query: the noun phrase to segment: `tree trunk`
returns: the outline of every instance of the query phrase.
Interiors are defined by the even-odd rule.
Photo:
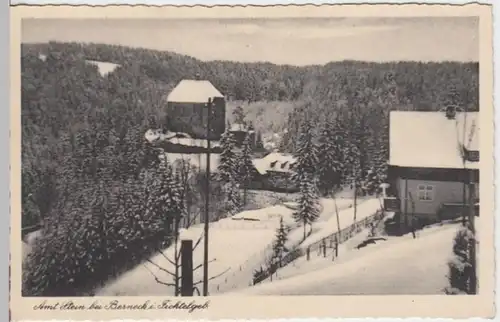
[[[175,296],[179,296],[179,271],[180,267],[179,258],[178,239],[179,241],[179,221],[177,217],[173,220],[175,221],[174,226],[175,232],[175,237],[174,244],[175,242],[174,249],[174,257],[175,269],[174,276],[175,282],[174,280],[175,290]]]
[[[353,222],[356,222],[357,208],[357,182],[355,179],[354,184],[354,202],[353,208],[354,206],[354,213]]]
[[[307,236],[306,235],[306,222],[304,219],[303,228],[303,241],[305,240]]]

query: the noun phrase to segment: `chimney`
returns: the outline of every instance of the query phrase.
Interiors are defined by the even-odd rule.
[[[449,106],[447,107],[446,108],[446,117],[451,120],[454,119],[455,119],[456,111],[456,110],[455,106]]]

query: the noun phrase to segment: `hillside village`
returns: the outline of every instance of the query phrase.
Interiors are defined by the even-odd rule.
[[[456,263],[472,260],[452,252],[457,239],[478,241],[479,191],[479,140],[477,64],[445,63],[403,63],[390,65],[347,62],[323,66],[289,67],[201,61],[171,53],[94,44],[54,43],[23,45],[22,69],[23,183],[23,293],[27,296],[82,295],[113,296],[159,295],[186,296],[181,286],[181,241],[192,240],[193,288],[187,296],[202,295],[205,208],[208,197],[210,240],[208,295],[395,294],[458,294],[471,292],[470,283],[456,276],[470,276]],[[398,73],[398,68],[415,70],[421,79],[418,87],[407,78],[412,72]],[[409,281],[405,276],[414,276],[425,270],[428,276]],[[429,248],[434,249],[433,256],[424,256]],[[329,77],[334,81],[324,83],[317,80]],[[222,65],[226,76],[216,74]],[[395,281],[401,284],[399,291],[393,289]],[[401,254],[396,263],[391,254]],[[355,281],[372,281],[364,286]],[[391,274],[384,273],[390,262]],[[419,267],[407,264],[418,260]],[[265,79],[273,89],[262,85]]]

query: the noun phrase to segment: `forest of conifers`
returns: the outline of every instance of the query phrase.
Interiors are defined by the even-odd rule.
[[[286,132],[280,145],[283,151],[294,152],[297,135],[302,120],[309,117],[320,130],[323,123],[333,120],[347,132],[355,134],[359,142],[365,142],[367,151],[387,150],[388,111],[393,110],[436,111],[451,102],[466,110],[478,110],[479,63],[443,62],[439,63],[404,62],[382,63],[347,61],[302,67],[264,63],[244,63],[225,61],[204,62],[191,57],[174,53],[112,45],[51,42],[47,44],[23,44],[21,64],[22,78],[22,177],[23,226],[30,226],[45,218],[45,225],[59,225],[58,229],[48,229],[46,243],[52,243],[53,255],[64,250],[64,240],[71,240],[72,228],[89,225],[100,231],[102,222],[93,223],[95,209],[109,213],[141,212],[146,205],[134,204],[134,199],[147,198],[147,187],[158,183],[153,170],[144,172],[150,166],[152,153],[143,140],[146,129],[162,126],[165,118],[166,96],[180,80],[194,78],[197,74],[213,83],[229,100],[253,102],[291,102],[293,107],[285,116],[270,121]],[[165,230],[153,212],[144,222],[135,222],[144,233],[140,236],[132,231],[126,215],[109,221],[117,224],[107,233],[128,235],[128,240],[141,239],[145,244],[159,246],[164,244],[156,240]],[[31,294],[47,294],[48,285],[36,280],[43,275],[39,270],[24,281]],[[121,65],[104,78],[94,66],[84,60],[106,61]],[[99,236],[87,231],[86,244],[98,243]],[[64,274],[55,271],[51,283],[56,283]],[[40,252],[37,262],[53,260]],[[117,236],[112,242],[117,250],[120,240]],[[75,261],[68,255],[60,261]],[[135,251],[125,248],[116,253]],[[85,278],[74,283],[86,284]],[[46,55],[46,60],[39,59],[40,54]],[[375,138],[370,142],[361,138]],[[142,195],[137,195],[138,190],[145,191]],[[95,272],[84,272],[90,276]]]

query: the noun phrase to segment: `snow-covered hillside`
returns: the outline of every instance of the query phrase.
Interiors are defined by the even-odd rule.
[[[248,287],[252,279],[254,270],[258,268],[271,253],[276,230],[282,217],[286,224],[294,227],[290,241],[295,247],[301,240],[301,227],[295,223],[292,217],[293,207],[281,205],[260,209],[242,212],[230,218],[226,218],[210,224],[209,247],[209,260],[213,260],[209,266],[209,276],[220,276],[210,281],[209,294],[214,294],[232,291]],[[120,295],[132,296],[137,295],[173,295],[174,288],[156,282],[153,274],[163,282],[172,283],[172,277],[150,263],[146,262],[121,276],[103,288],[98,294],[103,296]],[[321,199],[322,211],[317,224],[320,228],[322,222],[328,222],[335,213],[331,200]],[[197,225],[181,232],[181,238],[192,239],[194,243],[202,234],[203,229],[202,225]],[[161,253],[152,257],[151,261],[161,267],[173,272],[175,268]],[[193,252],[194,268],[203,262],[203,241]],[[337,202],[342,215],[350,215],[350,211],[344,212],[352,207],[352,200],[342,199]],[[197,269],[194,274],[194,282],[202,279],[203,269]],[[173,259],[174,246],[167,249],[164,253],[168,258]],[[378,209],[374,207],[373,214]],[[371,200],[361,202],[363,204]]]
[[[443,288],[447,286],[447,262],[451,255],[453,239],[458,228],[458,224],[445,224],[424,229],[418,233],[418,237],[414,240],[410,234],[402,237],[393,237],[385,241],[357,250],[354,241],[350,246],[340,250],[343,254],[332,262],[331,257],[313,256],[309,262],[302,258],[278,271],[278,278],[271,282],[267,282],[236,292],[224,295],[334,295],[365,294],[442,294]]]

